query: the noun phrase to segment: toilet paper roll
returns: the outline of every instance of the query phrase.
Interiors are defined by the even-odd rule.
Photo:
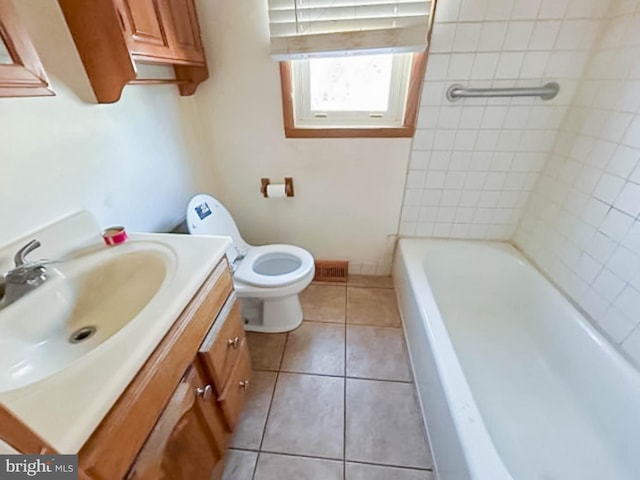
[[[285,186],[284,184],[269,184],[267,187],[267,197],[270,198],[284,198],[286,197]]]

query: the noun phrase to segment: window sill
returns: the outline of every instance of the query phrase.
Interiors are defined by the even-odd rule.
[[[293,127],[285,126],[285,137],[288,138],[409,138],[413,137],[415,130],[415,126],[390,127],[378,128],[374,127],[370,128],[315,128]]]

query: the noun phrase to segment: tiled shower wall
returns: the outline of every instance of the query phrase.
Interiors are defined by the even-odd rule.
[[[554,142],[602,25],[607,3],[600,0],[442,0],[438,3],[419,116],[419,122],[413,145],[401,217],[400,235],[410,235],[509,239],[514,234],[522,213]],[[560,95],[553,101],[511,98],[501,99],[464,99],[451,104],[444,93],[451,84],[460,83],[467,87],[512,86],[539,86],[551,80],[559,81]]]
[[[525,253],[592,317],[606,334],[640,363],[640,52],[640,0],[621,0],[614,3],[608,12],[609,18],[566,119],[562,123],[560,133],[515,236],[515,242]]]

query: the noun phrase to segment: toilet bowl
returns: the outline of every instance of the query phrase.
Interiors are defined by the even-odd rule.
[[[222,235],[231,237],[232,243],[226,253],[233,275],[234,287],[241,304],[246,330],[250,331],[276,333],[293,330],[301,324],[303,316],[298,294],[309,285],[315,273],[313,256],[307,251],[297,246],[285,244],[273,244],[261,246],[251,246],[243,240],[233,219],[225,207],[211,195],[199,194],[192,198],[187,207],[186,220],[188,233],[200,235]]]

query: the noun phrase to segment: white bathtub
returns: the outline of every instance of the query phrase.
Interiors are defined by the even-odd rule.
[[[640,375],[540,273],[536,270],[510,245],[494,242],[418,239],[400,239],[394,263],[394,278],[417,386],[439,480],[467,479],[482,480],[640,480]]]

